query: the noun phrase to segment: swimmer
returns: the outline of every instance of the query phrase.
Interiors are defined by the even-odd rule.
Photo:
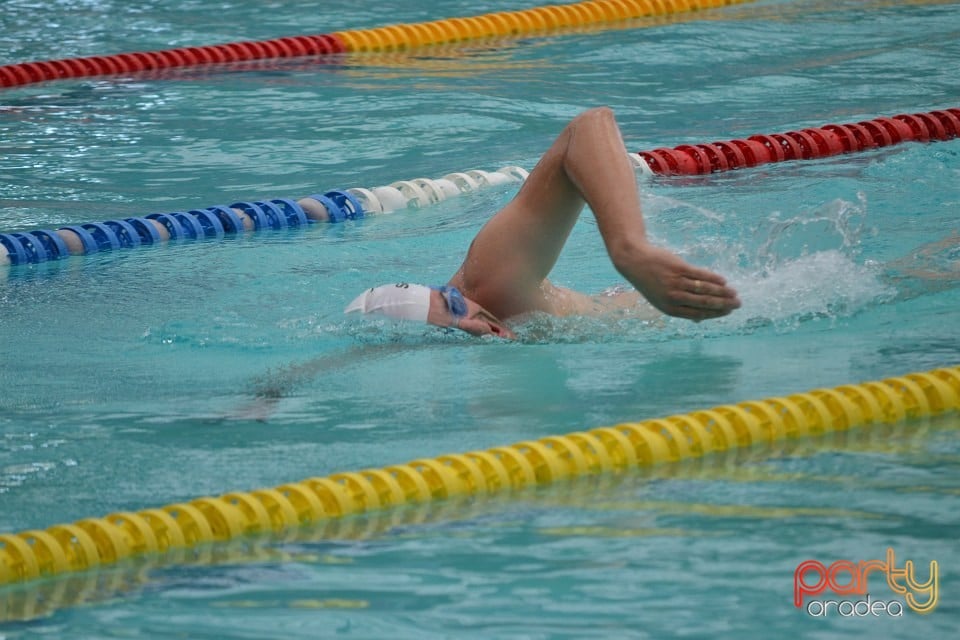
[[[346,312],[377,313],[399,319],[417,320],[442,327],[453,327],[477,336],[491,335],[509,339],[517,338],[504,321],[537,311],[559,316],[596,315],[640,306],[644,299],[658,310],[669,315],[697,321],[725,316],[741,306],[737,294],[720,275],[688,263],[668,250],[652,245],[647,239],[634,170],[611,109],[595,108],[578,115],[568,124],[535,167],[515,197],[483,226],[473,241],[460,268],[445,285],[433,287],[406,283],[382,285],[365,291],[346,307]],[[615,267],[636,289],[591,296],[554,285],[547,278],[585,204],[592,209],[608,254]]]
[[[955,232],[948,237],[922,245],[901,258],[886,263],[883,278],[897,289],[899,299],[904,300],[939,291],[955,288],[960,280],[960,233]]]

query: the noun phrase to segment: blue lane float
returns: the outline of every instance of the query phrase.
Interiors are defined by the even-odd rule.
[[[108,220],[103,223],[112,230],[123,248],[133,248],[141,245],[140,235],[134,227],[126,220],[118,219],[116,220]]]
[[[217,205],[207,208],[207,211],[214,214],[220,221],[226,233],[238,233],[243,232],[245,228],[242,220],[238,214],[230,208],[224,205]]]
[[[186,230],[182,227],[180,221],[175,217],[175,214],[148,214],[146,219],[158,222],[164,226],[170,236],[170,240],[178,241],[187,236]],[[196,234],[192,237],[197,238]]]
[[[343,217],[351,220],[364,217],[364,210],[360,203],[353,195],[346,191],[335,190],[324,193],[325,199],[332,201]],[[311,197],[318,199],[317,195]]]
[[[306,215],[301,206],[294,201],[289,199],[276,199],[271,201],[281,208],[288,222],[289,226],[304,226],[311,222]]]
[[[437,179],[419,178],[371,188],[336,189],[308,196],[298,201],[286,198],[245,201],[169,213],[152,213],[142,217],[132,217],[62,226],[55,231],[39,230],[24,232],[0,233],[0,264],[22,265],[62,259],[70,255],[81,255],[161,243],[167,240],[179,242],[193,240],[218,239],[248,231],[277,230],[302,227],[321,221],[333,223],[362,219],[369,214],[387,214],[403,208],[419,208],[478,188],[524,181],[528,173],[520,167],[510,166],[493,172],[477,171],[450,174]]]
[[[93,237],[97,239],[99,250],[113,250],[121,247],[121,243],[117,236],[109,226],[104,223],[87,223],[79,226],[91,233]]]
[[[100,243],[94,235],[83,226],[77,225],[68,225],[59,229],[73,232],[79,238],[82,245],[84,254],[97,253],[100,249]]]
[[[155,213],[142,217],[133,217],[62,226],[55,230],[41,230],[0,234],[0,249],[5,250],[11,266],[58,260],[72,255],[80,255],[160,243],[165,239],[157,225],[163,228],[171,241],[218,239],[228,234],[236,234],[246,231],[243,219],[235,209],[242,211],[253,220],[254,229],[280,229],[305,226],[314,222],[295,200],[284,198],[270,200],[219,205],[184,212]],[[332,192],[340,195],[340,199],[348,204],[340,206],[330,199],[331,222],[363,217],[363,209],[357,200],[345,192]],[[67,232],[77,239],[72,244],[67,241]]]
[[[168,215],[176,220],[181,226],[186,238],[191,239],[202,239],[208,237],[222,238],[224,234],[224,228],[219,218],[213,213],[207,210],[192,210],[187,212],[176,212]],[[155,215],[165,215],[163,214],[152,214]]]
[[[69,256],[69,251],[66,244],[59,234],[46,230],[32,231],[32,235],[38,238],[46,250],[48,255],[57,259]]]
[[[162,241],[160,234],[156,227],[147,218],[127,218],[126,220],[134,229],[138,234],[142,244],[152,244]]]
[[[25,251],[18,238],[10,234],[0,234],[0,243],[7,251],[10,262],[14,265],[23,264],[28,262]]]
[[[193,210],[183,213],[175,214],[182,223],[187,224],[192,224],[190,228],[192,232],[191,238],[212,238],[219,239],[223,237],[227,231],[220,217],[214,212],[207,210]],[[236,228],[236,225],[231,225],[231,229]]]
[[[331,199],[324,195],[318,194],[314,194],[309,197],[315,200],[324,206],[327,210],[330,217],[330,221],[333,223],[341,222],[347,219],[347,214]]]

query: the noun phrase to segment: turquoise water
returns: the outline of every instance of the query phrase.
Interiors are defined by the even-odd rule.
[[[346,320],[341,308],[367,286],[399,280],[442,282],[455,270],[474,233],[516,190],[510,185],[465,195],[432,207],[333,226],[103,254],[1,272],[0,281],[0,531],[11,532],[217,494],[725,404],[960,363],[960,302],[949,250],[929,257],[924,265],[945,279],[896,281],[890,263],[960,231],[960,148],[955,140],[700,177],[640,179],[651,236],[691,259],[724,272],[740,289],[745,307],[725,320],[701,324],[538,319],[519,327],[520,342],[508,344],[384,322]],[[958,626],[956,536],[960,474],[955,418],[869,432],[801,447],[743,454],[500,500],[395,514],[173,563],[52,584],[42,601],[85,603],[44,609],[33,620],[0,624],[0,637],[512,637],[886,637],[945,636]],[[55,83],[0,92],[0,231],[28,229],[326,190],[515,164],[529,168],[569,118],[591,105],[613,106],[631,151],[957,106],[955,69],[960,50],[960,3],[800,2],[763,2],[639,28],[397,54]],[[377,4],[231,1],[218,3],[13,2],[0,15],[0,63],[313,33],[533,6],[525,2],[431,2],[387,12]],[[802,560],[881,559],[890,546],[922,576],[930,559],[941,563],[941,600],[933,614],[896,619],[813,619],[791,605],[793,571]],[[620,283],[588,214],[579,223],[553,275],[557,283],[592,292]],[[6,611],[21,611],[40,595],[7,589]],[[894,597],[878,582],[875,598]]]

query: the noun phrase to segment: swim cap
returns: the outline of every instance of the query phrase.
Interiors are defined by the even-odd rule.
[[[345,309],[345,313],[360,312],[365,314],[378,313],[393,318],[426,322],[429,313],[431,288],[422,285],[403,283],[383,285],[369,289],[353,300]]]

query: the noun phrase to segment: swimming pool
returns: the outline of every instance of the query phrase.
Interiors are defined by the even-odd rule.
[[[516,188],[507,186],[465,195],[431,207],[337,225],[89,256],[10,271],[1,286],[0,531],[15,531],[192,498],[723,404],[958,363],[958,291],[919,282],[895,289],[882,265],[958,230],[958,169],[956,140],[698,177],[651,178],[642,183],[651,234],[691,258],[727,273],[740,289],[746,306],[727,320],[702,325],[543,320],[524,326],[519,344],[492,343],[421,328],[344,319],[341,308],[368,285],[398,280],[438,282],[450,276],[478,227]],[[954,417],[754,455],[738,454],[643,474],[537,491],[509,500],[450,505],[384,518],[353,519],[336,530],[131,573],[61,586],[90,593],[88,604],[0,627],[3,636],[315,637],[320,629],[362,637],[658,637],[675,634],[727,637],[944,634],[958,623],[952,600],[958,468]],[[646,27],[332,60],[320,65],[281,62],[253,71],[184,70],[155,77],[70,81],[5,91],[0,98],[2,231],[33,228],[352,186],[515,164],[530,167],[570,116],[597,103],[614,106],[632,151],[957,105],[953,70],[957,57],[958,3],[763,2]],[[78,2],[39,7],[12,1],[0,21],[5,62],[272,37],[521,8],[526,2],[434,2],[385,14],[376,5],[288,3],[263,11],[261,3],[237,1],[213,10],[206,4]],[[888,546],[920,565],[940,561],[942,600],[935,613],[896,620],[811,619],[791,605],[793,571],[803,559],[880,558]],[[584,217],[554,274],[558,283],[593,291],[621,282],[604,256],[595,226]],[[253,402],[258,391],[277,389],[283,397],[268,407]]]

